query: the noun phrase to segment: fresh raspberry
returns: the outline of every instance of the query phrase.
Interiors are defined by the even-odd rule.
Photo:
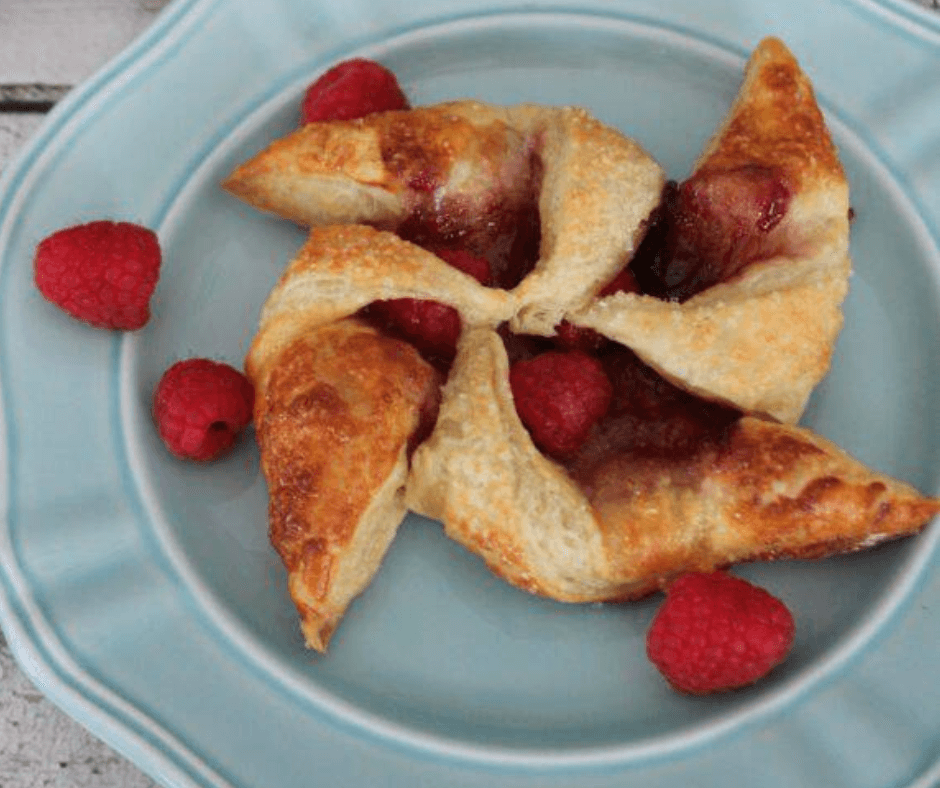
[[[307,88],[302,104],[302,123],[336,120],[352,120],[377,112],[409,109],[409,103],[392,72],[375,62],[360,57],[340,63],[328,70]]]
[[[549,455],[563,457],[576,451],[584,442],[594,424],[604,416],[612,400],[613,388],[599,361],[580,351],[548,351],[531,359],[519,361],[511,366],[509,376],[517,413],[538,446]]]
[[[372,305],[372,312],[387,325],[395,328],[425,354],[449,362],[454,357],[461,330],[461,319],[456,309],[434,301],[404,298],[378,302]],[[465,250],[451,249],[435,249],[435,253],[451,265],[474,277],[482,284],[487,285],[491,279],[490,265],[485,258],[475,256]]]
[[[762,589],[722,571],[711,573],[692,573],[681,576],[668,590],[667,598],[655,616],[647,636],[647,653],[649,658],[671,684],[680,691],[693,694],[704,694],[746,686],[762,677],[783,660],[792,645],[794,634],[794,621],[791,613],[781,601]]]
[[[180,458],[204,461],[215,459],[231,448],[239,431],[251,423],[254,400],[253,386],[242,373],[226,364],[200,358],[193,358],[176,362],[163,375],[154,392],[153,415],[161,438],[172,453]]]
[[[136,330],[146,324],[150,315],[149,302],[157,283],[161,261],[161,253],[157,237],[150,229],[132,223],[101,220],[62,229],[43,239],[37,246],[34,261],[35,283],[44,297],[74,317],[100,328]]]

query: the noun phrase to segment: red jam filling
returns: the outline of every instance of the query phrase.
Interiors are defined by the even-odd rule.
[[[385,129],[381,140],[382,156],[385,165],[408,190],[409,218],[395,230],[400,237],[428,249],[460,249],[488,259],[493,278],[492,286],[507,289],[515,287],[534,267],[539,255],[540,231],[538,200],[542,176],[542,162],[537,150],[523,151],[507,148],[505,137],[483,134],[474,140],[480,145],[478,170],[465,186],[449,184],[454,164],[453,146],[461,147],[461,134],[474,135],[480,133],[467,123],[462,129],[459,122],[443,136],[438,125],[442,122],[431,114],[417,125],[413,122],[392,123]]]
[[[603,412],[590,414],[592,423],[585,429],[582,424],[579,445],[565,447],[564,451],[547,451],[535,433],[535,441],[545,452],[563,464],[575,479],[588,475],[590,470],[610,457],[627,455],[671,459],[693,454],[708,442],[719,441],[740,415],[740,411],[701,399],[673,385],[644,363],[629,349],[608,339],[590,355],[603,371],[612,393]],[[559,349],[554,339],[515,335],[503,326],[501,333],[512,370],[519,365],[557,353]],[[532,416],[525,411],[531,404],[518,408],[520,418],[530,431],[534,432]],[[564,419],[578,421],[578,415],[567,413]],[[536,421],[534,429],[545,430],[544,425]],[[590,408],[596,398],[585,396]],[[547,409],[541,418],[551,417],[551,411]]]
[[[667,382],[629,350],[595,332],[563,321],[551,339],[513,335],[505,326],[500,329],[511,364],[510,378],[519,415],[543,452],[561,461],[574,478],[588,478],[591,469],[614,455],[678,458],[720,438],[739,417],[739,411],[702,400]],[[741,273],[748,265],[779,253],[782,244],[777,229],[789,206],[791,193],[779,174],[769,168],[750,166],[729,170],[700,172],[680,185],[669,181],[634,259],[599,293],[638,292],[678,302]],[[495,188],[473,197],[445,193],[443,167],[417,141],[388,155],[410,188],[413,204],[409,219],[396,230],[402,238],[430,250],[487,286],[511,289],[520,283],[538,261],[541,230],[538,212],[539,163],[534,153],[529,181],[511,194]],[[371,304],[361,313],[386,331],[411,343],[446,376],[451,366],[461,328],[460,317],[454,308],[432,301],[399,299]],[[436,402],[423,417],[414,446],[433,429]]]
[[[534,268],[539,256],[541,233],[537,199],[541,168],[536,155],[532,155],[527,168],[529,175],[526,182],[507,192],[493,189],[472,197],[445,193],[443,167],[419,142],[384,151],[386,162],[412,190],[412,207],[408,218],[395,232],[401,238],[431,251],[449,264],[472,276],[485,286],[511,290]],[[452,362],[461,330],[460,315],[451,307],[431,300],[396,299],[372,303],[360,313],[386,332],[404,339],[414,345],[430,363],[446,374]]]
[[[729,170],[703,171],[679,185],[671,181],[666,186],[661,204],[651,218],[649,229],[630,266],[644,293],[668,300],[682,301],[718,283],[729,281],[750,265],[773,256],[781,251],[781,239],[771,232],[779,225],[789,206],[791,193],[780,174],[770,168],[753,165]]]
[[[462,250],[488,261],[492,277],[490,286],[512,290],[534,268],[539,256],[541,229],[538,208],[538,195],[541,179],[541,164],[534,152],[529,158],[525,182],[513,184],[510,190],[493,183],[479,195],[447,194],[440,169],[432,164],[412,164],[418,171],[401,174],[413,190],[411,197],[413,201],[409,218],[395,231],[401,238],[433,251],[444,249]]]

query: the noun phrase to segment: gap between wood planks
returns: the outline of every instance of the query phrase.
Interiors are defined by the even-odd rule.
[[[46,113],[70,90],[71,86],[67,85],[23,84],[0,84],[0,113]]]
[[[46,114],[71,89],[71,85],[55,84],[0,84],[0,173],[40,126]]]

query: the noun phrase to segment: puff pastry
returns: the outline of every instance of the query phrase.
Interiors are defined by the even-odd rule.
[[[621,293],[595,301],[579,314],[568,316],[573,323],[589,327],[634,349],[644,360],[668,378],[701,395],[795,424],[802,414],[811,391],[829,369],[834,343],[843,323],[841,304],[847,292],[850,270],[848,185],[809,80],[784,44],[771,37],[761,42],[750,58],[743,83],[729,114],[698,160],[692,179],[751,171],[774,173],[790,195],[785,213],[763,241],[763,258],[745,268],[738,276],[707,289],[681,303],[642,295]]]
[[[484,559],[495,574],[528,591],[571,602],[630,599],[648,594],[685,571],[707,571],[742,561],[787,557],[814,557],[855,550],[918,531],[940,508],[939,501],[926,499],[910,487],[867,469],[829,442],[805,429],[746,416],[690,397],[662,423],[665,430],[675,427],[678,419],[694,418],[700,427],[688,445],[667,450],[601,436],[564,466],[540,453],[518,418],[508,382],[508,361],[503,342],[495,332],[482,328],[466,331],[446,386],[435,431],[415,452],[407,488],[408,507],[443,522],[448,534]]]
[[[408,345],[384,336],[351,315],[375,299],[414,294],[412,266],[449,269],[432,254],[390,233],[356,225],[315,228],[267,301],[245,366],[258,389],[256,424],[264,471],[271,487],[271,538],[289,566],[292,595],[300,610],[308,643],[321,651],[351,597],[368,584],[406,508],[442,521],[448,535],[483,557],[493,571],[521,588],[567,602],[635,598],[665,585],[678,574],[762,558],[819,556],[859,549],[918,531],[940,508],[908,486],[865,468],[831,443],[805,429],[747,416],[673,387],[637,360],[634,366],[650,385],[626,389],[627,399],[673,403],[660,424],[651,426],[643,413],[613,414],[578,454],[562,465],[539,452],[519,419],[508,382],[508,356],[496,324],[467,322],[440,398],[440,410],[429,438],[418,443],[409,463],[407,449],[438,396],[439,377]],[[343,401],[359,403],[363,420],[338,432],[334,413],[300,411],[290,404],[323,386],[336,387],[333,377],[342,377]],[[494,315],[504,307],[499,291],[484,288],[452,268],[435,295],[467,314],[475,314],[481,294],[492,295]],[[364,273],[350,296],[323,286],[344,262],[354,258],[368,272],[370,253],[385,263],[396,285]],[[669,451],[622,438],[625,423],[631,435],[680,428],[693,437],[687,446],[670,444]],[[291,464],[329,465],[314,499],[298,509],[292,502],[310,490]],[[330,510],[330,494],[351,489],[361,495],[356,508]],[[361,470],[384,461],[394,474],[362,481]],[[395,347],[394,360],[350,346],[350,336],[366,347]],[[336,441],[372,456],[337,453]],[[356,583],[341,582],[343,560]],[[315,560],[300,561],[313,544]],[[366,543],[380,546],[366,559]],[[629,360],[632,352],[622,347],[616,352]]]
[[[728,115],[699,158],[692,179],[758,170],[773,173],[789,194],[785,213],[758,250],[764,259],[681,304],[649,296],[622,293],[600,299],[593,298],[635,252],[662,192],[664,173],[639,145],[578,109],[521,105],[503,108],[469,100],[370,116],[357,121],[310,124],[275,142],[235,170],[222,185],[254,206],[311,227],[331,223],[362,223],[400,232],[416,221],[445,226],[446,233],[471,235],[497,215],[512,218],[532,199],[538,204],[542,246],[534,270],[512,289],[512,327],[519,332],[550,336],[561,319],[596,330],[631,347],[663,375],[699,394],[789,422],[798,421],[813,387],[828,372],[851,267],[848,246],[848,186],[810,82],[782,41],[770,37],[759,44],[748,63],[742,87]]]
[[[826,440],[792,424],[828,366],[849,274],[847,188],[839,161],[806,78],[781,42],[770,38],[756,49],[730,116],[703,153],[692,179],[767,173],[786,190],[786,206],[730,278],[680,302],[633,294],[597,296],[639,248],[665,184],[662,171],[639,146],[579,110],[457,102],[350,122],[312,124],[275,143],[232,173],[224,187],[253,205],[314,228],[266,302],[245,366],[257,389],[256,430],[271,495],[271,540],[284,559],[307,644],[322,651],[351,599],[369,584],[407,507],[441,521],[449,535],[483,557],[492,570],[520,588],[566,601],[632,599],[664,586],[678,574],[762,558],[818,556],[859,549],[918,531],[940,508],[908,486],[867,469]],[[654,403],[649,413],[618,405],[577,454],[562,464],[541,454],[519,420],[508,383],[507,331],[550,337],[563,319],[613,339],[610,360],[636,379],[620,391]],[[536,199],[542,240],[534,267],[505,289],[484,287],[416,243],[429,227],[441,237],[485,246]],[[431,300],[455,307],[464,330],[446,382],[414,349],[361,319],[369,303],[400,298]]]
[[[303,634],[309,646],[322,651],[351,600],[370,583],[406,511],[403,492],[408,469],[408,443],[437,404],[439,375],[406,343],[385,336],[353,318],[322,325],[299,317],[288,326],[278,322],[279,342],[266,342],[264,325],[250,352],[245,365],[256,391],[254,422],[261,455],[261,467],[268,484],[270,539],[288,570],[289,592],[299,612]]]
[[[648,217],[660,199],[665,177],[659,165],[635,142],[596,120],[581,108],[526,105],[502,107],[471,101],[458,101],[401,112],[380,113],[355,121],[310,124],[275,142],[231,173],[222,186],[251,205],[311,227],[334,223],[363,224],[407,234],[415,223],[434,226],[438,235],[458,238],[463,246],[493,245],[493,236],[480,230],[515,222],[531,203],[537,204],[541,241],[534,269],[512,289],[513,314],[525,314],[527,327],[549,335],[566,312],[585,305],[629,260],[645,232]]]

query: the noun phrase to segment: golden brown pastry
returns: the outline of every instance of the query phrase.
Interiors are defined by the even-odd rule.
[[[531,203],[537,204],[541,242],[535,269],[512,285],[512,327],[522,333],[550,335],[563,318],[629,345],[664,376],[702,395],[789,422],[797,421],[814,386],[828,370],[851,266],[848,250],[848,191],[845,177],[810,83],[787,48],[776,38],[762,40],[750,59],[741,90],[724,123],[705,148],[685,189],[703,225],[716,226],[720,238],[745,237],[732,249],[719,245],[706,263],[722,268],[713,285],[682,302],[623,292],[597,300],[591,300],[636,251],[665,182],[661,170],[637,144],[578,109],[524,105],[500,107],[472,101],[458,101],[401,112],[381,113],[354,121],[309,124],[274,143],[234,171],[223,184],[227,190],[253,205],[311,227],[331,223],[364,223],[425,241],[429,226],[436,241],[458,237],[465,246],[493,245],[494,237],[479,228],[498,226],[497,234],[510,232]],[[691,240],[698,248],[716,245],[707,232]]]
[[[797,421],[813,388],[829,369],[834,342],[842,324],[841,304],[847,291],[850,270],[848,186],[809,80],[787,48],[776,38],[762,40],[747,65],[744,82],[728,116],[699,159],[690,181],[683,185],[696,209],[728,239],[737,239],[727,246],[696,226],[690,231],[699,245],[718,245],[712,257],[738,271],[681,302],[623,292],[597,301],[569,319],[628,345],[661,374],[695,392],[791,423]]]
[[[352,315],[373,300],[414,294],[410,265],[445,266],[436,257],[390,233],[363,226],[335,226],[315,229],[268,299],[246,366],[258,390],[257,428],[265,475],[271,487],[271,539],[285,558],[309,643],[321,650],[350,599],[369,581],[406,507],[442,521],[448,534],[485,559],[494,571],[519,587],[565,601],[624,599],[648,593],[682,572],[761,558],[820,555],[856,549],[918,531],[940,507],[907,486],[866,469],[825,440],[804,429],[745,416],[669,385],[622,346],[610,344],[607,372],[624,404],[614,406],[579,452],[561,463],[540,453],[517,415],[508,380],[508,356],[494,325],[466,323],[431,436],[417,446],[408,471],[406,448],[434,396],[438,378],[408,345],[384,336]],[[364,273],[354,296],[324,285],[349,256],[370,270],[370,254],[392,262],[405,284],[396,285]],[[289,404],[322,386],[340,389],[344,403],[359,402],[363,420],[338,432],[334,412],[301,411]],[[501,295],[452,270],[453,286],[441,284],[443,299],[469,315],[488,293],[502,309]],[[290,529],[284,529],[285,510],[308,478],[290,470],[292,461],[330,464],[318,494],[303,507],[290,509]],[[389,463],[390,482],[360,480],[367,456]],[[323,491],[350,489],[361,494],[355,509],[328,510],[333,499]],[[316,561],[299,562],[307,544],[324,544],[331,550],[315,550]],[[380,549],[365,557],[360,536],[368,536]],[[337,452],[334,440],[364,455]],[[341,582],[343,565],[355,582]],[[393,363],[381,348],[396,347]],[[331,543],[324,533],[342,535]]]
[[[506,110],[475,102],[452,102],[406,111],[373,114],[359,120],[309,123],[275,142],[235,169],[222,184],[225,189],[249,204],[307,227],[338,223],[364,223],[384,229],[398,229],[412,214],[426,208],[426,196],[434,190],[447,203],[458,203],[476,216],[482,214],[497,193],[509,195],[512,201],[528,199],[531,174],[526,138],[509,126]]]
[[[681,194],[689,211],[678,240],[702,252],[700,265],[667,270],[678,284],[674,300],[631,294],[596,295],[655,232],[663,174],[638,146],[578,110],[459,102],[349,122],[312,124],[277,142],[232,174],[225,187],[253,204],[315,228],[267,300],[245,368],[257,389],[256,428],[271,496],[271,538],[286,564],[307,643],[322,651],[349,602],[373,577],[406,507],[442,521],[447,532],[516,586],[564,601],[628,600],[663,586],[678,574],[762,558],[821,555],[854,550],[918,531],[940,508],[908,486],[867,469],[818,435],[783,422],[796,420],[810,391],[828,367],[849,271],[847,188],[810,85],[785,47],[771,38],[754,51],[740,96]],[[510,330],[550,338],[562,318],[610,338],[599,352],[615,391],[613,405],[579,450],[561,462],[539,452],[517,414],[508,379],[509,358],[503,338]],[[412,348],[366,320],[370,303],[402,298],[438,301],[459,311],[464,331],[442,391],[438,373]],[[478,251],[527,217],[537,199],[541,241],[534,268],[502,289],[487,288],[422,247],[459,241]],[[736,221],[758,225],[760,233],[735,234]]]
[[[279,342],[265,342],[267,325],[263,323],[245,364],[256,391],[255,425],[263,472],[268,484],[270,540],[287,567],[290,594],[299,612],[303,634],[309,647],[323,651],[350,601],[370,583],[406,511],[403,493],[408,467],[407,446],[437,400],[438,375],[409,344],[384,336],[373,328],[352,318],[321,325],[299,317],[290,327],[278,324]]]
[[[224,188],[254,206],[311,227],[334,223],[365,224],[440,243],[457,239],[466,248],[501,246],[532,207],[536,205],[541,242],[535,267],[521,284],[512,281],[514,312],[527,314],[527,324],[549,335],[565,312],[583,306],[626,264],[645,232],[645,221],[659,201],[665,178],[661,169],[638,144],[577,108],[528,105],[501,107],[473,101],[458,101],[406,111],[374,114],[355,121],[311,123],[272,144],[235,170],[223,183]]]
[[[629,351],[615,349],[611,364],[627,365],[619,377],[634,384],[624,393],[625,408],[615,409],[578,454],[562,463],[539,452],[517,415],[508,380],[508,360],[502,339],[494,332],[483,328],[466,331],[446,386],[434,432],[415,452],[406,493],[409,508],[443,522],[447,534],[481,556],[493,571],[518,587],[563,601],[580,602],[636,598],[663,586],[683,571],[707,571],[742,561],[786,557],[815,557],[854,550],[918,531],[940,508],[940,501],[925,499],[910,487],[869,470],[827,441],[803,428],[761,420],[710,404],[655,381],[637,386]],[[647,401],[650,396],[664,398],[652,413],[648,404],[638,411],[630,401]]]

